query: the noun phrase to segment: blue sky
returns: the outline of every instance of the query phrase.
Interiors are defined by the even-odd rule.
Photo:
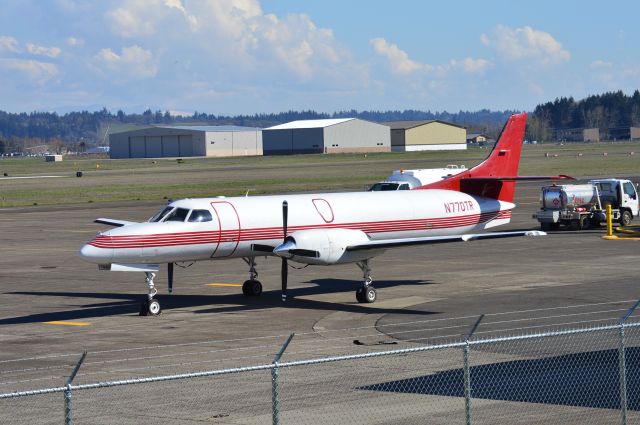
[[[244,114],[309,109],[318,111],[412,109],[443,111],[494,109],[532,110],[537,104],[563,96],[581,97],[619,89],[629,94],[640,87],[640,26],[636,25],[640,10],[639,2],[565,1],[510,2],[502,1],[473,2],[290,0],[122,0],[93,1],[57,0],[2,0],[0,18],[0,109],[12,112],[90,110],[106,107],[113,111],[140,112],[147,108],[191,113]]]

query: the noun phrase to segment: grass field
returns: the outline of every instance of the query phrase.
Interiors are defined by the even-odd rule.
[[[208,196],[256,194],[311,191],[359,190],[389,175],[393,169],[429,168],[442,167],[448,164],[462,164],[471,167],[482,161],[489,154],[489,149],[471,148],[466,151],[361,154],[273,156],[267,157],[206,158],[186,158],[179,162],[175,159],[143,159],[117,160],[67,157],[60,163],[46,163],[40,158],[9,158],[0,160],[0,206],[6,207],[134,200],[158,200]],[[617,143],[554,145],[549,144],[525,145],[520,168],[520,175],[533,175],[568,174],[576,177],[607,176],[640,176],[640,143]],[[60,176],[56,178],[15,179],[15,177],[34,177],[38,176]],[[77,171],[83,171],[83,178],[75,177]]]

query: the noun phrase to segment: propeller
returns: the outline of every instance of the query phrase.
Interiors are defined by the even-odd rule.
[[[282,300],[286,302],[286,298],[288,275],[288,267],[287,258],[283,256],[282,259],[281,273],[282,293]],[[286,241],[287,232],[288,210],[288,202],[285,200],[282,205],[283,227],[283,245]]]
[[[168,277],[168,293],[172,295],[173,289],[173,279],[174,267],[174,263],[168,263],[168,269],[167,267]]]

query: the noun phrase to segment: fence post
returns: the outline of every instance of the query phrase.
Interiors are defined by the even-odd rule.
[[[625,344],[625,324],[627,320],[638,306],[640,303],[639,299],[629,310],[624,317],[620,319],[619,326],[620,324],[619,333],[619,348],[618,352],[619,368],[620,400],[621,416],[621,425],[627,425],[627,409],[628,405],[627,390],[626,367]]]
[[[471,380],[469,358],[470,348],[469,341],[477,329],[481,321],[485,316],[483,313],[477,320],[465,338],[465,345],[463,351],[463,360],[464,382],[465,411],[466,425],[472,425],[472,405]]]
[[[68,379],[66,384],[66,388],[64,391],[65,413],[65,425],[72,425],[73,421],[72,395],[71,391],[72,389],[71,385],[81,365],[85,359],[87,353],[85,350],[82,355]]]
[[[272,421],[273,425],[280,425],[280,413],[279,390],[279,361],[292,339],[295,334],[292,332],[279,351],[274,358],[273,365],[271,369],[272,381]]]

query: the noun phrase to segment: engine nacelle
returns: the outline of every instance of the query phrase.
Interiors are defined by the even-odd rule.
[[[323,265],[331,265],[335,264],[356,262],[368,259],[380,253],[382,250],[369,251],[369,250],[349,252],[345,249],[350,246],[368,242],[369,238],[365,233],[359,230],[345,229],[317,229],[296,231],[289,235],[286,239],[293,241],[297,249],[302,250],[317,251],[318,257],[294,255],[290,258],[294,261],[306,264]]]

